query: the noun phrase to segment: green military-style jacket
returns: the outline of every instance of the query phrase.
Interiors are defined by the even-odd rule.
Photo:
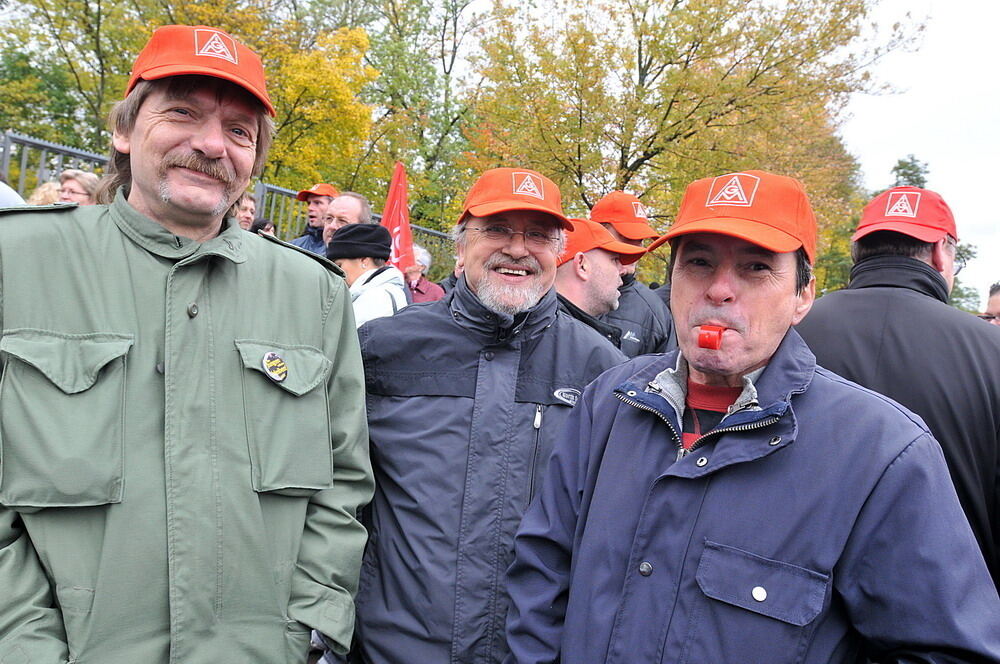
[[[120,195],[111,206],[5,211],[0,217],[0,662],[7,664],[299,663],[305,660],[310,628],[321,630],[346,650],[353,630],[353,602],[366,534],[355,517],[373,491],[364,407],[363,374],[348,290],[331,265],[278,242],[247,233],[227,218],[219,235],[203,243],[177,237],[130,207]]]

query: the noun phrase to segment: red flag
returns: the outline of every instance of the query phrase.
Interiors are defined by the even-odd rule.
[[[401,162],[396,162],[383,211],[381,224],[389,230],[392,238],[392,247],[389,262],[401,271],[415,264],[412,243],[412,236],[409,222],[408,199],[408,182],[405,169]]]

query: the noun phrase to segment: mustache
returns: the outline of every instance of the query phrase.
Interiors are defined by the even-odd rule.
[[[502,265],[522,267],[527,269],[535,274],[540,273],[542,269],[540,263],[531,255],[516,259],[511,258],[499,251],[492,254],[483,262],[483,270],[491,270]]]
[[[220,161],[207,158],[193,152],[185,155],[170,155],[165,158],[162,167],[164,171],[171,167],[180,167],[199,172],[222,182],[228,187],[235,181],[235,174]]]

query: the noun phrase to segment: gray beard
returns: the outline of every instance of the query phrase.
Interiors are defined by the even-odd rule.
[[[230,187],[226,186],[225,194],[210,214],[214,217],[220,217],[231,207],[232,203],[228,201],[228,195],[230,192]],[[167,183],[165,179],[160,179],[159,192],[161,200],[165,203],[170,203],[171,195]]]
[[[513,316],[529,310],[537,304],[547,291],[541,284],[537,283],[530,287],[513,287],[500,283],[493,283],[487,276],[477,285],[476,293],[482,304],[492,311]]]

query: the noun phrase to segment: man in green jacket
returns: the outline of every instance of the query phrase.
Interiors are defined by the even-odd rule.
[[[311,627],[323,631],[345,652],[353,629],[353,601],[366,534],[355,515],[373,493],[364,408],[362,371],[349,293],[331,263],[268,238],[245,233],[225,213],[263,166],[274,126],[260,58],[224,32],[205,27],[167,26],[157,30],[135,63],[125,98],[112,113],[113,157],[103,193],[109,205],[5,211],[0,224],[0,663],[267,664],[305,661]]]

